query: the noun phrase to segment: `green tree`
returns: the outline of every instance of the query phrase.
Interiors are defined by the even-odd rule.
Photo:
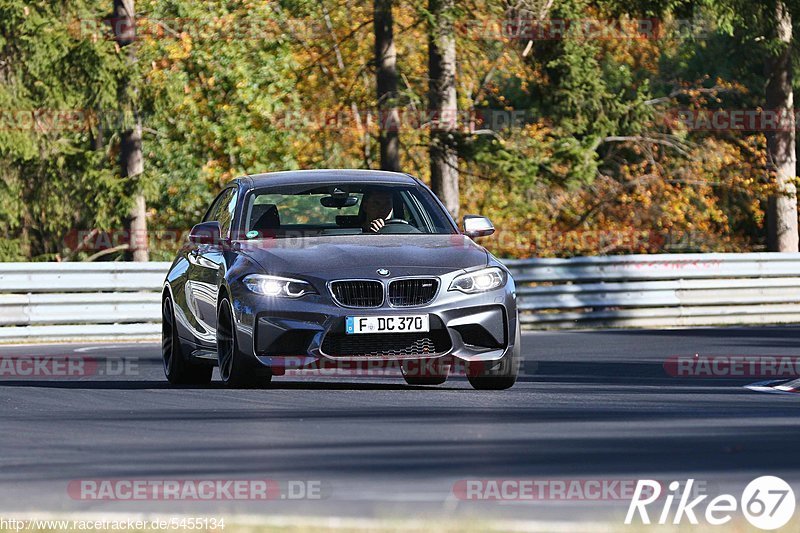
[[[304,149],[304,140],[293,113],[302,108],[294,88],[294,62],[278,16],[266,3],[232,3],[220,0],[201,3],[178,0],[157,1],[141,0],[138,7],[148,26],[138,54],[143,74],[143,102],[145,121],[147,173],[152,173],[152,186],[148,194],[149,203],[159,207],[152,215],[159,228],[184,229],[199,220],[216,191],[229,180],[244,174],[297,168],[296,155]],[[160,258],[169,257],[169,253],[162,252]]]
[[[109,7],[96,2],[83,0],[67,3],[41,1],[2,0],[0,4],[0,106],[2,117],[0,136],[0,229],[5,237],[0,245],[0,260],[76,258],[76,229],[115,226],[121,222],[120,213],[126,213],[129,205],[125,193],[125,183],[116,179],[112,145],[100,142],[105,132],[97,117],[116,113],[117,84],[125,66],[111,41],[87,37],[86,33]]]

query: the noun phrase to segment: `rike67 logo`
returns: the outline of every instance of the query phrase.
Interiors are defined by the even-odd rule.
[[[786,525],[793,516],[796,504],[794,493],[790,485],[781,478],[773,476],[762,476],[750,482],[745,488],[739,500],[729,494],[721,494],[706,502],[708,495],[701,495],[692,499],[694,479],[688,479],[683,487],[679,481],[672,481],[668,486],[669,492],[662,499],[662,487],[659,482],[652,480],[639,480],[625,518],[625,524],[631,524],[637,513],[643,524],[651,524],[651,517],[647,511],[661,511],[657,516],[653,515],[653,520],[662,525],[670,522],[676,525],[681,524],[684,519],[694,525],[699,524],[698,515],[702,516],[709,525],[722,525],[731,521],[735,512],[740,509],[749,523],[760,529],[767,530],[777,529]],[[674,514],[672,507],[677,499]]]

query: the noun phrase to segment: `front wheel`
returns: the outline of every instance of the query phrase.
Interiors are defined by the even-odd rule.
[[[230,303],[226,298],[220,302],[218,313],[217,332],[216,336],[219,371],[222,382],[227,386],[238,388],[254,388],[268,385],[271,380],[271,372],[262,370],[248,363],[238,344],[234,319]]]
[[[469,366],[467,374],[468,379],[473,388],[477,390],[504,390],[513,386],[517,380],[521,358],[521,338],[519,325],[518,321],[515,344],[512,350],[510,350],[497,365],[486,369],[487,363],[475,363]]]
[[[163,299],[162,310],[162,357],[165,376],[172,385],[206,385],[210,383],[213,370],[213,366],[193,363],[185,358],[182,351],[177,331],[173,306],[170,296]]]

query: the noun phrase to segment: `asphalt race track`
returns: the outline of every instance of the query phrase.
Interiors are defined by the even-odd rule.
[[[630,500],[617,497],[548,497],[543,501],[487,501],[463,495],[464,480],[578,480],[627,481],[648,477],[663,481],[697,479],[709,492],[738,491],[750,480],[761,475],[779,475],[800,490],[800,460],[797,444],[800,433],[800,395],[758,393],[744,387],[765,377],[672,377],[664,368],[670,357],[699,355],[800,356],[800,327],[764,327],[715,329],[548,332],[524,334],[525,373],[513,389],[503,392],[474,392],[463,377],[454,377],[441,387],[408,387],[399,376],[282,376],[267,390],[227,390],[215,383],[206,388],[171,388],[164,382],[158,343],[23,345],[0,347],[1,360],[75,356],[91,362],[81,376],[55,377],[8,375],[0,377],[0,513],[17,511],[180,512],[195,514],[331,515],[349,517],[465,516],[552,520],[618,519]],[[268,500],[97,500],[75,491],[75,484],[88,480],[209,480],[271,479],[281,490]]]

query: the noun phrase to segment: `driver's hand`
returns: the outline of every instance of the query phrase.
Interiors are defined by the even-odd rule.
[[[371,222],[369,228],[371,232],[376,233],[382,228],[385,226],[385,222],[383,219],[379,218],[380,219],[376,219]]]

